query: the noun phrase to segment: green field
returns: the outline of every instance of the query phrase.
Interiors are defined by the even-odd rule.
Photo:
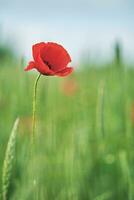
[[[81,64],[79,70],[75,70],[71,76],[64,78],[42,76],[38,85],[37,110],[36,117],[36,129],[34,150],[31,143],[32,121],[32,105],[33,85],[38,72],[24,72],[24,65],[19,61],[2,61],[0,64],[0,191],[2,200],[105,200],[134,200],[134,69],[126,65],[118,66],[114,64],[102,65],[102,67],[94,66],[89,64],[86,66]],[[9,187],[3,186],[2,178],[3,164],[5,157],[5,152],[14,122],[19,116],[19,122],[17,130],[17,135],[14,140],[11,150],[12,150],[7,162],[9,168],[5,178]],[[2,198],[3,191],[6,191],[6,199]]]

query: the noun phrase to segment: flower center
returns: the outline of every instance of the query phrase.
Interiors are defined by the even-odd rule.
[[[52,69],[52,67],[49,63],[48,61],[44,61],[44,63],[50,68],[48,69]]]

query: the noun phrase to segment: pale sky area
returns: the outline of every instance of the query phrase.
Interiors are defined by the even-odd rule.
[[[123,47],[124,57],[134,61],[134,13],[134,0],[67,0],[69,1],[59,0],[55,1],[49,0],[11,0],[0,0],[0,31],[2,34],[2,42],[7,41],[12,41],[14,48],[22,55],[29,59],[31,58],[31,48],[32,44],[42,41],[52,41],[60,43],[65,46],[73,58],[74,62],[78,61],[84,52],[88,53],[92,59],[98,59],[109,58],[112,52],[112,48],[116,40],[121,40]]]

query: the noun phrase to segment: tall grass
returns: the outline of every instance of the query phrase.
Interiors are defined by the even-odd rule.
[[[11,179],[13,165],[13,161],[15,156],[15,150],[16,136],[17,130],[19,119],[16,119],[16,120],[13,127],[9,140],[7,146],[4,160],[2,176],[2,196],[3,200],[7,200],[8,191]]]
[[[0,68],[0,131],[0,174],[2,177],[2,167],[11,125],[16,116],[20,116],[20,121],[18,129],[18,135],[15,154],[15,160],[9,193],[8,194],[9,199],[14,200],[25,200],[29,199],[50,200],[62,200],[66,199],[73,200],[102,200],[106,199],[111,200],[115,199],[128,200],[134,199],[134,175],[133,171],[134,165],[134,120],[133,116],[134,88],[133,80],[134,74],[134,70],[128,67],[124,70],[115,66],[102,66],[102,68],[94,68],[90,67],[78,72],[77,71],[71,76],[64,79],[55,77],[42,77],[38,90],[37,113],[36,146],[36,151],[32,159],[30,159],[30,142],[32,126],[32,90],[34,81],[37,73],[25,73],[18,63],[15,67],[11,67]],[[39,182],[33,187],[32,183],[35,174]],[[70,91],[70,82],[75,85],[73,90]],[[123,82],[125,76],[125,82]]]

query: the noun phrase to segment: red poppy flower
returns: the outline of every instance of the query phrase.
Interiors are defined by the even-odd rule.
[[[29,64],[25,69],[25,71],[28,71],[35,68],[36,69],[41,73],[41,74],[50,76],[51,75],[66,76],[72,72],[74,68],[66,66],[71,62],[71,59],[68,53],[61,45],[51,42],[46,43],[42,42],[34,45],[33,44],[32,50],[34,61],[29,62]]]

